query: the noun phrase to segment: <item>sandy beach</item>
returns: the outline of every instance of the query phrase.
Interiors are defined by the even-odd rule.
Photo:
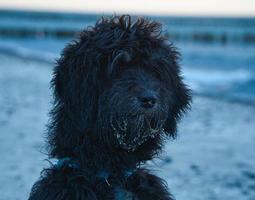
[[[168,141],[160,159],[156,160],[147,164],[155,173],[166,179],[171,191],[178,200],[255,200],[255,194],[255,126],[255,106],[237,103],[233,103],[221,100],[195,96],[193,100],[192,109],[179,125],[179,135],[176,141]],[[0,200],[20,200],[27,199],[32,185],[38,178],[43,167],[47,165],[46,156],[44,148],[44,135],[48,118],[47,114],[50,110],[51,94],[49,82],[51,78],[52,66],[46,63],[0,54],[0,138]]]

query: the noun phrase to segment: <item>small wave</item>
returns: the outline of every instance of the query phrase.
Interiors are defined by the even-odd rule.
[[[254,74],[252,73],[248,70],[242,69],[238,69],[229,71],[223,70],[213,70],[205,69],[207,70],[201,69],[185,69],[184,74],[184,76],[187,80],[193,87],[197,89],[202,88],[205,86],[218,86],[216,87],[224,86],[226,87],[234,83],[241,83],[246,82],[254,78]]]
[[[54,63],[54,62],[58,56],[57,54],[47,51],[40,50],[28,48],[15,44],[9,43],[5,43],[7,44],[1,44],[0,47],[0,51],[2,54],[6,54],[18,57],[24,59],[28,59],[37,61],[41,62],[52,63],[50,64]]]
[[[188,85],[189,85],[195,95],[204,96],[214,98],[219,98],[223,100],[234,102],[254,104],[255,102],[255,97],[253,87],[255,79],[255,75],[250,71],[246,69],[238,69],[229,71],[225,70],[193,69],[186,69],[184,72],[184,76]]]

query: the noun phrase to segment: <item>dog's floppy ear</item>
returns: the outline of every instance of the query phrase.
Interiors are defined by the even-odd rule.
[[[52,84],[54,92],[54,107],[51,113],[52,120],[49,126],[49,140],[51,155],[59,157],[68,155],[75,151],[75,147],[79,146],[84,138],[83,136],[88,132],[93,124],[93,120],[96,114],[98,95],[98,86],[96,74],[99,69],[101,60],[100,58],[101,54],[92,48],[89,40],[89,36],[84,35],[79,40],[68,45],[64,50],[61,57],[58,61],[57,65],[54,70],[54,76],[52,80]]]
[[[171,102],[169,103],[170,107],[169,108],[168,117],[166,121],[164,129],[167,134],[168,135],[174,138],[176,137],[176,129],[177,123],[180,118],[190,106],[191,98],[191,92],[189,88],[183,83],[183,79],[180,73],[180,69],[179,62],[180,54],[173,45],[174,44],[172,44],[165,46],[165,47],[161,53],[160,53],[163,57],[160,62],[161,62],[161,68],[166,72],[160,72],[164,74],[164,78],[167,79],[168,84],[172,87],[170,89],[172,94],[171,97]]]
[[[131,61],[132,57],[131,53],[127,50],[117,50],[113,51],[113,52],[111,56],[112,57],[111,60],[108,65],[108,71],[107,73],[109,78],[112,74],[113,76],[116,72],[117,71],[121,69],[116,69],[116,67],[122,65],[120,64],[125,64]]]
[[[176,133],[177,123],[180,118],[190,106],[191,97],[190,95],[190,91],[182,81],[180,77],[180,82],[176,84],[176,87],[173,92],[173,103],[169,111],[169,114],[164,128],[166,133],[170,136],[174,138],[176,137]]]

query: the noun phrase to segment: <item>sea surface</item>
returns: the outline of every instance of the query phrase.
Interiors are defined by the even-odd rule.
[[[255,105],[255,18],[224,18],[200,17],[146,16],[150,19],[160,21],[163,25],[163,33],[171,39],[178,48],[182,55],[182,59],[180,62],[184,79],[193,91],[194,95],[204,96]],[[79,32],[85,28],[94,24],[101,15],[42,12],[35,12],[0,10],[0,53],[14,56],[26,59],[36,60],[42,62],[52,63],[53,66],[61,51],[68,42],[74,39]]]

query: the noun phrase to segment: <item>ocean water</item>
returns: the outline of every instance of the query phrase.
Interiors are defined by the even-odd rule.
[[[242,103],[255,104],[255,18],[218,18],[166,17],[150,16],[149,18],[159,21],[163,24],[163,33],[167,35],[174,43],[178,48],[182,55],[181,65],[184,79],[190,87],[195,95],[199,95],[223,99],[227,101],[236,101]],[[30,59],[50,63],[53,67],[55,61],[59,56],[62,48],[83,29],[94,24],[100,16],[95,15],[60,13],[33,12],[0,10],[0,53],[16,56],[25,59]]]

